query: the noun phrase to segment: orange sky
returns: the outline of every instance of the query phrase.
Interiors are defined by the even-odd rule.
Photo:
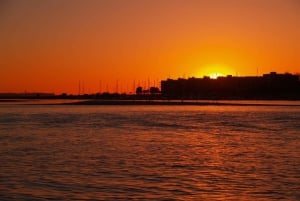
[[[64,92],[77,94],[79,80],[85,93],[92,93],[100,91],[120,92],[133,91],[134,85],[148,86],[148,81],[152,85],[159,85],[158,81],[162,79],[194,76],[199,77],[215,73],[239,75],[253,75],[267,73],[271,71],[296,73],[300,73],[300,0],[86,0],[1,0],[0,5],[0,92],[54,92],[58,94]]]

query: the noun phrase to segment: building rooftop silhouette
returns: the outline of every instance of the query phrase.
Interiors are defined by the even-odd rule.
[[[229,75],[225,77],[219,77],[216,79],[212,79],[206,76],[202,78],[193,78],[184,79],[180,78],[176,80],[172,79],[169,79],[161,81],[161,92],[163,97],[173,99],[300,99],[300,85],[299,76],[287,73],[283,74],[278,74],[274,72],[260,76],[247,76],[241,77]]]

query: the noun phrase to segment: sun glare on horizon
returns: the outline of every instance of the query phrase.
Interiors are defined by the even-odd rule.
[[[221,64],[209,64],[211,65],[207,65],[201,68],[200,69],[196,74],[197,77],[200,77],[207,76],[212,79],[217,79],[219,77],[230,75],[232,75],[232,68],[231,70],[228,66]]]
[[[212,73],[208,75],[211,79],[217,79],[219,77],[225,76],[221,73]]]

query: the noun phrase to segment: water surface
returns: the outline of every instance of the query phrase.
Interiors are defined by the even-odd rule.
[[[0,200],[40,200],[55,199],[84,200],[88,199],[99,200],[300,200],[300,107],[294,106],[139,106],[95,106],[39,105],[0,105]]]

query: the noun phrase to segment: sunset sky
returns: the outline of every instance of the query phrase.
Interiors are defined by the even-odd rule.
[[[241,76],[267,73],[271,71],[296,73],[300,73],[300,0],[84,0],[0,0],[0,92],[53,92],[58,94],[63,92],[77,94],[81,82],[81,92],[90,93],[109,91],[130,92],[139,84],[143,86],[154,85],[158,86],[161,79],[184,77],[201,77],[205,75],[220,74],[225,75],[229,74]]]

